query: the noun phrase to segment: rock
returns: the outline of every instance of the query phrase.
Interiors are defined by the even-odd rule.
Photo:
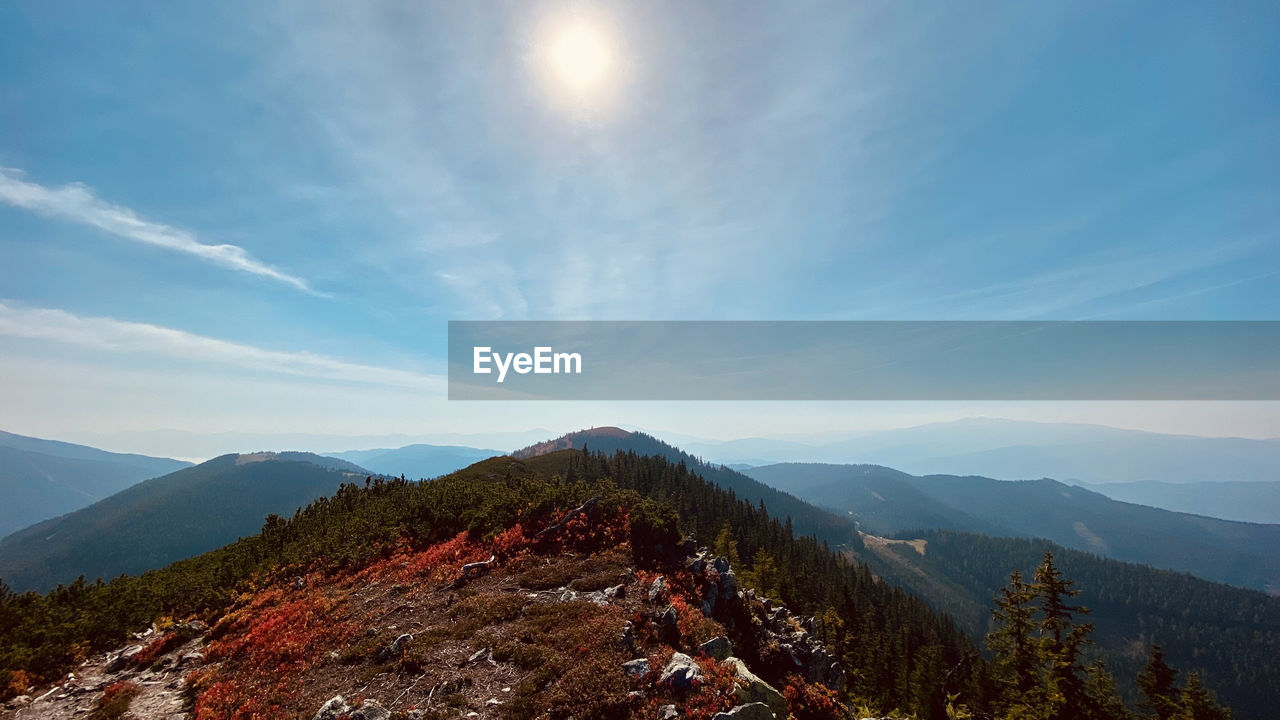
[[[622,632],[619,639],[619,643],[621,647],[625,652],[630,653],[634,651],[635,645],[634,627],[632,621],[626,621],[623,626]]]
[[[461,577],[464,579],[470,579],[485,574],[490,570],[491,566],[496,560],[496,556],[491,556],[489,560],[464,564],[461,570]]]
[[[603,593],[606,597],[616,599],[624,599],[626,596],[626,584],[619,584],[605,589]]]
[[[724,557],[717,557],[713,562],[713,568],[722,575],[730,571],[730,564],[728,559]]]
[[[492,649],[487,647],[472,654],[467,660],[467,664],[472,664],[488,660],[491,660]]]
[[[379,653],[378,660],[383,661],[400,656],[404,651],[406,647],[413,639],[412,635],[407,633],[399,636],[387,646]]]
[[[677,690],[689,690],[701,682],[701,667],[689,656],[682,653],[676,652],[664,669],[659,679],[659,683]]]
[[[16,708],[24,707],[32,703],[32,698],[28,695],[24,694],[13,698],[8,703],[11,707]]]
[[[560,602],[565,603],[573,601],[577,599],[577,593],[572,590],[565,590],[561,595],[559,599]]]
[[[679,713],[675,705],[671,704],[661,706],[658,710],[658,715],[661,720],[674,720],[679,717]]]
[[[688,557],[693,555],[697,552],[698,546],[697,539],[690,537],[686,537],[681,542],[678,548],[684,557]]]
[[[622,663],[622,667],[627,675],[632,678],[638,679],[642,678],[650,672],[650,663],[648,658],[638,658]]]
[[[667,592],[667,585],[663,576],[658,576],[652,583],[648,592],[648,603],[655,603]]]
[[[712,720],[775,720],[775,714],[767,704],[757,702],[737,706],[726,712],[720,712],[713,716]]]
[[[731,570],[727,570],[721,574],[720,583],[725,595],[730,596],[736,595],[739,588],[738,580],[735,573]]]
[[[588,601],[598,606],[607,606],[609,603],[609,599],[604,592],[598,591],[592,591],[585,596]]]
[[[837,692],[842,692],[847,688],[848,682],[846,672],[839,662],[834,662],[829,670],[828,675],[824,683],[828,688]]]
[[[668,606],[658,619],[658,628],[660,641],[673,647],[678,647],[680,642],[680,632],[678,624],[678,614],[673,606]]]
[[[719,636],[705,642],[698,646],[697,651],[722,662],[732,655],[732,646],[728,638],[723,636]]]
[[[785,698],[773,687],[750,671],[741,659],[734,657],[728,657],[725,662],[733,667],[738,686],[734,693],[743,704],[758,703],[764,703],[777,715],[786,717],[787,707]]]
[[[322,705],[315,715],[313,716],[312,720],[335,720],[340,716],[349,714],[351,709],[342,695],[337,695]]]
[[[133,657],[143,650],[143,645],[134,645],[126,648],[122,651],[109,662],[106,668],[107,672],[113,673],[118,672],[126,668],[129,664]]]
[[[800,658],[795,647],[789,643],[783,643],[779,645],[779,649],[786,654],[793,665],[798,669],[802,669],[806,666]]]
[[[382,707],[377,701],[369,699],[364,701],[360,707],[350,714],[350,720],[389,720],[392,712]]]

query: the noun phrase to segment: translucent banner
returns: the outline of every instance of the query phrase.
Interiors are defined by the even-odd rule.
[[[979,322],[883,321],[668,321],[644,322],[577,321],[454,321],[449,323],[449,399],[463,400],[1280,400],[1280,322],[1048,321]]]

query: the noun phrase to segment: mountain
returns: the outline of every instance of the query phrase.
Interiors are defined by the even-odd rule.
[[[328,454],[332,457],[344,459],[376,473],[392,476],[405,476],[411,479],[422,479],[438,477],[468,466],[481,460],[505,454],[500,451],[453,445],[412,444],[403,447],[348,451]]]
[[[1197,670],[1223,699],[1253,702],[1236,708],[1240,720],[1262,719],[1280,697],[1275,614],[1280,601],[1252,592],[1055,548],[1041,541],[1003,540],[956,533],[954,541],[935,534],[909,544],[871,537],[832,550],[701,476],[703,466],[623,450],[612,456],[568,450],[518,459],[500,456],[426,483],[395,480],[346,485],[289,518],[272,518],[254,536],[141,576],[67,587],[47,595],[0,593],[0,686],[16,687],[8,676],[57,678],[77,664],[87,690],[35,688],[43,703],[89,702],[135,667],[162,681],[137,687],[146,703],[163,701],[153,691],[173,681],[202,716],[312,716],[339,693],[331,714],[348,714],[351,696],[376,699],[398,713],[419,707],[427,718],[493,712],[512,717],[662,717],[661,705],[674,704],[682,716],[706,718],[743,700],[733,688],[763,689],[734,669],[698,653],[701,641],[723,634],[759,681],[784,690],[785,712],[800,718],[847,718],[851,701],[863,717],[898,708],[932,720],[948,717],[948,700],[990,717],[1002,682],[965,634],[977,636],[995,587],[1043,549],[1054,549],[1095,603],[1099,645],[1110,667],[1133,668],[1153,640],[1171,646],[1166,658],[1182,671]],[[678,649],[698,663],[705,690],[673,694],[661,677]],[[161,617],[197,619],[178,626],[163,618],[152,638],[122,652],[134,633]],[[902,584],[960,619],[963,630],[886,580]],[[629,655],[650,665],[629,679],[622,664]],[[1120,687],[1132,692],[1134,676],[1116,673]],[[618,442],[656,443],[652,438],[614,436]],[[914,555],[943,565],[903,562]],[[699,541],[715,549],[691,556]],[[727,593],[734,583],[752,592]],[[1218,663],[1232,659],[1230,675]]]
[[[113,453],[86,446],[0,432],[0,495],[6,499],[0,509],[0,537],[40,521],[76,510],[148,478],[166,474],[192,464],[184,461],[140,455]]]
[[[747,705],[732,718],[798,717],[831,720],[848,716],[848,704],[911,708],[930,720],[944,719],[948,694],[979,709],[986,707],[985,663],[967,638],[921,601],[883,583],[810,538],[798,538],[766,513],[663,458],[623,454],[607,457],[568,450],[521,460],[500,456],[428,483],[378,480],[367,486],[348,484],[288,519],[272,519],[254,536],[146,575],[66,588],[46,595],[0,593],[0,686],[37,686],[24,702],[38,715],[76,701],[109,705],[101,693],[141,671],[148,680],[123,689],[146,707],[189,699],[196,717],[354,717],[351,705],[376,700],[360,717],[448,717],[579,718],[668,717],[667,704],[693,719]],[[53,694],[30,677],[59,678],[73,665],[86,690]],[[723,541],[730,556],[720,558],[697,544],[712,535]],[[136,647],[131,634],[161,621]],[[735,557],[738,550],[757,559],[755,568]],[[165,702],[169,682],[184,690]]]
[[[344,480],[368,474],[350,462],[303,453],[263,453],[227,455],[170,474],[140,482],[105,499],[65,515],[36,524],[0,540],[0,577],[12,590],[45,590],[83,575],[89,580],[141,573],[207,551],[257,531],[269,514],[289,515],[319,497],[333,493]]]
[[[1280,524],[1280,481],[1192,483],[1180,484],[1150,481],[1128,483],[1082,484],[1082,486],[1116,500],[1145,505],[1181,512],[1244,522]]]
[[[1122,560],[1191,573],[1206,579],[1272,592],[1280,591],[1280,526],[1226,521],[1115,501],[1095,492],[1051,480],[1013,481],[946,475],[916,476],[879,466],[790,463],[754,468],[748,471],[755,478],[827,508],[851,514],[865,531],[884,536],[926,529],[965,530],[1010,537],[1042,537],[1069,548],[1091,552]]]
[[[574,449],[611,454],[618,452],[647,456],[661,457],[673,463],[682,464],[716,485],[751,503],[762,504],[775,516],[789,519],[798,534],[812,536],[835,545],[858,542],[854,526],[849,519],[807,503],[790,494],[727,467],[707,463],[650,435],[609,426],[574,432],[515,451],[513,457],[525,459],[566,449]]]
[[[718,462],[763,465],[787,461],[871,464],[893,467],[918,475],[936,474],[977,475],[1009,480],[1048,477],[1092,483],[1152,481],[1175,483],[1236,481],[1247,482],[1280,480],[1280,439],[1219,438],[1153,433],[1094,425],[1032,422],[987,418],[973,418],[907,428],[866,432],[845,436],[817,436],[782,440],[762,438],[727,441],[697,441],[684,443],[682,447]]]

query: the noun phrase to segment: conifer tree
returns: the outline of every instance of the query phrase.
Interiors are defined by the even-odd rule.
[[[1177,672],[1166,663],[1162,646],[1154,643],[1150,648],[1148,662],[1137,677],[1137,683],[1145,698],[1141,707],[1152,712],[1156,720],[1171,720],[1178,710],[1179,704],[1179,691],[1175,685]]]
[[[1009,699],[1025,698],[1039,687],[1040,683],[1034,633],[1035,627],[1033,616],[1033,594],[1031,586],[1024,582],[1020,572],[1015,570],[1010,576],[1009,584],[1001,590],[1001,596],[995,600],[996,604],[993,614],[997,626],[987,637],[987,646],[995,654],[996,676],[1003,686],[1002,695]]]
[[[1179,708],[1173,716],[1173,720],[1230,720],[1231,712],[1219,705],[1211,694],[1201,683],[1198,673],[1188,671],[1186,684],[1180,694]]]
[[[1090,642],[1087,636],[1094,630],[1091,623],[1075,623],[1075,616],[1088,614],[1087,607],[1069,605],[1068,599],[1079,594],[1078,590],[1072,589],[1073,581],[1066,579],[1054,565],[1052,553],[1046,550],[1042,563],[1035,571],[1035,579],[1031,587],[1035,597],[1039,602],[1041,618],[1039,652],[1041,662],[1048,674],[1048,684],[1062,700],[1061,717],[1072,718],[1083,716],[1088,702],[1085,692],[1085,684],[1080,660],[1083,647]]]

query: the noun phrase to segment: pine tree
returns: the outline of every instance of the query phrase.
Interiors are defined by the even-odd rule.
[[[726,520],[723,524],[713,544],[713,549],[717,556],[727,558],[731,568],[740,568],[741,564],[738,548],[738,543],[735,537],[730,523]]]
[[[1129,720],[1134,717],[1118,695],[1114,678],[1106,668],[1102,661],[1098,660],[1087,667],[1084,683],[1085,706],[1081,715],[1081,720]]]
[[[1001,590],[1001,596],[995,600],[996,606],[992,614],[997,626],[986,638],[987,646],[995,655],[996,677],[1002,685],[1002,695],[1011,703],[1027,697],[1039,688],[1040,681],[1034,635],[1033,594],[1031,586],[1024,582],[1020,572],[1015,570],[1010,576],[1009,584]]]
[[[1179,691],[1175,685],[1177,672],[1165,662],[1163,648],[1158,644],[1153,644],[1150,649],[1148,661],[1146,665],[1137,677],[1137,683],[1145,698],[1140,707],[1152,712],[1157,720],[1170,720],[1177,712],[1179,705]]]
[[[1060,717],[1073,718],[1082,716],[1088,703],[1080,661],[1082,648],[1090,642],[1088,636],[1093,630],[1093,624],[1073,622],[1075,616],[1089,613],[1087,607],[1068,605],[1068,599],[1080,594],[1078,590],[1072,589],[1073,581],[1066,579],[1054,565],[1052,553],[1046,551],[1042,562],[1035,572],[1035,579],[1031,587],[1034,596],[1039,601],[1041,618],[1039,652],[1042,664],[1048,669],[1048,684],[1063,701]]]
[[[1188,671],[1186,684],[1182,691],[1178,710],[1173,716],[1173,720],[1231,720],[1231,712],[1219,705],[1209,691],[1202,686],[1198,673]]]

